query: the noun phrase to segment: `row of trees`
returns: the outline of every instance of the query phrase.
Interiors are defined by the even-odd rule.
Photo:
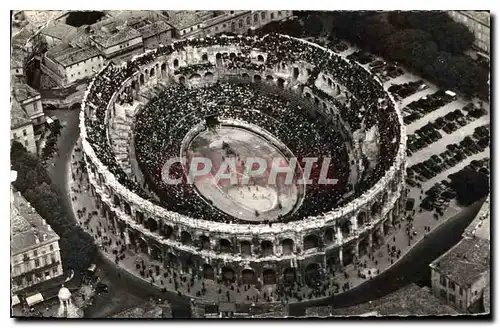
[[[333,34],[340,38],[345,39],[369,51],[380,55],[389,60],[401,63],[410,70],[432,81],[445,88],[461,92],[469,97],[479,94],[486,99],[489,91],[488,81],[490,72],[468,56],[462,55],[464,51],[470,48],[474,40],[473,34],[463,25],[455,22],[444,12],[329,12],[324,14],[331,23]]]
[[[71,222],[63,205],[62,199],[56,188],[52,183],[47,171],[38,158],[34,155],[26,151],[23,145],[14,141],[11,148],[11,165],[13,170],[17,171],[17,179],[14,183],[14,187],[24,196],[60,237],[60,244],[62,261],[64,269],[73,269],[78,272],[86,269],[93,261],[97,253],[97,248],[92,237],[76,224]]]

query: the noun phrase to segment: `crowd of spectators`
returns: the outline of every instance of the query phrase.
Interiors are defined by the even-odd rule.
[[[146,53],[118,67],[111,63],[99,73],[93,82],[87,96],[85,106],[91,106],[95,112],[95,117],[86,116],[87,138],[101,161],[122,185],[144,198],[157,203],[138,183],[130,179],[120,166],[107,139],[107,127],[105,123],[106,109],[114,93],[125,80],[133,75],[142,66],[153,62],[160,56],[169,55],[188,47],[201,47],[233,45],[238,46],[243,54],[248,53],[252,49],[258,49],[268,54],[264,65],[270,68],[280,65],[284,68],[290,64],[302,61],[310,63],[348,89],[350,93],[346,102],[335,102],[339,112],[352,131],[360,128],[369,129],[377,124],[380,135],[380,157],[374,170],[359,182],[354,196],[358,196],[377,182],[392,165],[400,143],[399,129],[400,125],[392,102],[388,98],[382,86],[371,72],[357,64],[349,62],[322,49],[313,45],[281,35],[270,34],[263,38],[247,37],[208,37],[201,39],[182,40]],[[283,106],[282,99],[260,98],[260,111],[247,109],[242,104],[255,101],[252,105],[258,105],[259,97],[255,96],[248,99],[237,97],[232,93],[226,93],[226,97],[215,96],[214,90],[231,86],[219,84],[210,89],[199,89],[193,92],[186,90],[181,86],[174,87],[176,100],[184,93],[190,94],[187,104],[178,101],[170,112],[155,121],[155,125],[169,126],[173,121],[180,136],[182,126],[187,127],[199,121],[199,114],[215,109],[235,110],[242,120],[251,120],[286,141],[289,148],[305,156],[314,149],[316,155],[330,151],[328,155],[338,161],[335,165],[337,178],[341,180],[348,169],[338,167],[340,163],[347,166],[345,149],[333,134],[315,132],[332,130],[322,127],[320,122],[313,122],[300,115],[295,117],[289,106]],[[158,138],[163,129],[156,130],[149,127],[147,137],[150,141],[156,138],[166,144],[169,139]],[[189,207],[192,202],[181,197],[176,204],[182,207]],[[180,115],[180,108],[194,110],[191,115]],[[204,219],[221,217],[222,213],[209,213]],[[239,86],[241,92],[244,96],[252,88]],[[268,113],[272,111],[279,114],[277,121]],[[302,214],[307,215],[308,206],[304,202]],[[227,103],[235,104],[236,99],[240,100],[239,106],[230,107]],[[277,104],[272,108],[265,108],[270,102]],[[326,211],[330,208],[317,206],[318,210]],[[334,139],[325,144],[326,135]],[[302,130],[295,128],[291,134],[290,127],[301,127]],[[323,148],[310,147],[310,145],[322,145]],[[187,107],[199,103],[198,107]],[[308,127],[317,127],[308,131]]]

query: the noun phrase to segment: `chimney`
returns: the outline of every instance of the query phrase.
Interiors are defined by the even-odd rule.
[[[35,244],[39,244],[40,242],[40,241],[37,234],[34,234],[35,240]]]
[[[44,233],[42,236],[44,242],[45,241],[47,240],[47,234]]]

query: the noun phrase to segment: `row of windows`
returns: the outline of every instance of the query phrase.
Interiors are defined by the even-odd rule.
[[[26,282],[29,286],[32,282],[36,283],[38,282],[43,278],[42,273],[37,273],[33,275],[27,275],[24,277],[18,277],[14,278],[14,282],[19,286],[23,285],[24,278]],[[56,267],[49,271],[45,271],[44,274],[45,280],[49,279],[50,278],[50,274],[51,270],[54,276],[58,274],[58,268]]]
[[[97,66],[99,69],[101,66],[100,62]],[[86,69],[83,71],[86,73],[89,71]],[[77,72],[77,75],[81,75],[81,72]],[[75,74],[71,74],[70,77],[74,77]],[[94,66],[93,67],[92,65],[91,70],[94,70]]]
[[[260,15],[261,19],[265,21],[267,12],[264,11],[260,13]],[[243,18],[238,21],[238,26],[239,28],[243,28],[244,24]],[[254,23],[259,21],[259,16],[256,12],[253,16]],[[234,21],[232,22],[231,23],[231,29],[234,33],[236,26],[236,22]],[[251,17],[247,15],[246,19],[246,23],[247,25],[251,25]],[[270,18],[271,20],[275,19],[275,15],[274,12],[270,12]],[[282,17],[282,11],[278,11],[277,14],[278,17]],[[214,31],[218,33],[219,27],[219,26],[215,26]],[[213,29],[209,28],[206,33],[211,33]],[[223,25],[222,23],[222,28],[224,29],[228,26],[224,23]],[[191,27],[191,31],[193,30]]]
[[[445,287],[447,287],[452,290],[453,290],[453,294],[454,293],[456,286],[455,282],[454,282],[450,280],[447,285],[445,276],[440,276],[440,284]],[[461,287],[459,287],[459,293],[462,297],[463,293],[463,288]]]

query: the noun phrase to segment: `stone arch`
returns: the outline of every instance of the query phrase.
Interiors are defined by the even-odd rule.
[[[304,250],[306,250],[319,247],[319,240],[317,236],[313,234],[311,234],[304,237],[303,244]]]
[[[208,56],[205,52],[202,56],[202,61],[208,61]]]
[[[299,69],[298,67],[294,67],[293,70],[293,76],[296,80],[298,78],[299,74]]]
[[[344,220],[340,225],[340,229],[343,236],[346,237],[350,234],[352,224],[350,220]]]
[[[215,59],[216,57],[216,64],[219,65],[221,64],[222,60],[222,55],[221,53],[217,53]]]
[[[271,82],[275,81],[274,80],[273,76],[271,75],[267,75],[266,77],[266,81]]]
[[[385,204],[387,203],[388,199],[388,193],[386,192],[385,191],[382,199],[382,204],[386,205]]]
[[[136,240],[137,242],[136,237],[134,231],[133,231],[129,229],[127,229],[129,239],[130,243],[130,244],[135,245],[136,245]]]
[[[316,105],[319,105],[320,102],[319,98],[315,97],[314,96],[314,101]]]
[[[328,85],[331,87],[333,83],[331,79],[332,78],[328,78]]]
[[[206,78],[212,78],[214,74],[212,72],[208,71],[207,71],[204,76]]]
[[[169,237],[171,240],[173,236],[174,238],[173,229],[170,225],[164,224],[162,228],[162,231],[164,235],[168,240]]]
[[[156,245],[152,245],[151,248],[151,258],[158,261],[162,261],[162,253],[160,247]]]
[[[151,68],[150,75],[150,77],[154,77],[155,73],[155,68]]]
[[[161,73],[165,73],[166,72],[167,64],[166,63],[162,63],[161,68]]]
[[[258,55],[257,58],[258,61],[260,62],[264,62],[264,57],[262,55]]]
[[[190,233],[186,231],[182,231],[181,234],[181,243],[184,245],[188,245],[188,246],[192,245],[192,238]]]
[[[167,255],[167,259],[169,266],[175,268],[179,267],[180,262],[177,256],[170,252]]]
[[[322,272],[321,271],[321,266],[317,263],[311,263],[305,268],[304,277],[305,281],[308,286],[313,288],[319,286],[321,283],[323,276]]]
[[[371,207],[371,215],[374,216],[380,213],[380,205],[377,201],[373,203]]]
[[[197,79],[201,79],[201,75],[196,73],[194,74],[192,74],[189,78],[189,80]]]
[[[305,95],[306,98],[311,98],[311,94],[308,92],[306,92]]]
[[[231,243],[228,239],[222,238],[219,241],[219,246],[220,252],[225,253],[232,253],[232,247]]]
[[[123,203],[124,210],[127,215],[131,215],[131,208],[129,204],[125,201]]]
[[[255,75],[254,76],[254,82],[260,82],[262,79],[263,78],[259,75],[257,74]]]
[[[224,282],[228,282],[231,283],[235,282],[236,278],[236,277],[235,273],[233,269],[227,267],[223,267],[221,271],[221,277]]]
[[[203,278],[209,280],[215,280],[215,275],[213,267],[209,264],[205,263],[204,265],[203,263]]]
[[[250,242],[246,240],[242,240],[240,243],[240,251],[242,255],[246,255],[251,256],[252,254],[252,246]]]
[[[281,66],[281,67],[283,70],[287,68],[287,67],[286,63],[282,63]]]
[[[180,76],[179,79],[179,84],[184,85],[185,84],[185,80],[186,80],[184,76]]]
[[[150,76],[149,75],[149,69],[146,68],[144,71],[146,77]]]
[[[249,73],[248,75],[245,71],[245,73],[242,73],[242,78],[246,80],[249,79],[250,79]]]
[[[158,227],[158,224],[156,220],[151,217],[149,218],[148,219],[146,225],[147,228],[152,232],[156,231]]]
[[[117,195],[113,195],[113,204],[116,206],[120,207],[121,201],[120,203],[120,199]]]
[[[325,229],[324,236],[324,240],[326,244],[332,244],[335,239],[335,230],[331,227],[329,227]]]
[[[263,271],[263,284],[266,285],[273,285],[277,283],[276,274],[275,270],[271,269],[267,269]]]
[[[206,235],[201,235],[199,238],[199,243],[202,250],[210,250],[211,248],[210,240],[209,237],[205,236]]]
[[[283,281],[287,284],[294,284],[296,281],[296,269],[292,267],[287,267],[289,268],[285,268],[283,272]]]
[[[146,254],[148,254],[148,245],[146,241],[143,237],[140,237],[137,239],[139,250],[142,252]]]
[[[360,211],[357,216],[357,226],[359,227],[363,226],[366,222],[366,213],[364,211]]]
[[[233,52],[232,51],[229,55],[229,58],[232,59],[236,58],[236,54]]]
[[[273,255],[273,243],[269,240],[263,240],[261,243],[261,254],[264,256],[269,256]]]
[[[327,105],[324,101],[322,104],[325,111],[327,111]]]
[[[241,271],[242,279],[242,283],[248,285],[253,285],[257,283],[257,278],[255,272],[251,269],[245,269]]]
[[[282,78],[278,78],[278,85],[280,88],[284,88],[284,86],[285,80]]]
[[[282,241],[282,246],[283,254],[288,255],[293,253],[294,246],[294,242],[292,239],[288,238]]]
[[[179,66],[179,61],[176,57],[176,59],[174,59],[173,64],[174,68],[178,68]]]
[[[137,211],[137,209],[135,213],[136,218],[136,222],[140,224],[143,224],[144,220],[144,215],[141,211]]]

